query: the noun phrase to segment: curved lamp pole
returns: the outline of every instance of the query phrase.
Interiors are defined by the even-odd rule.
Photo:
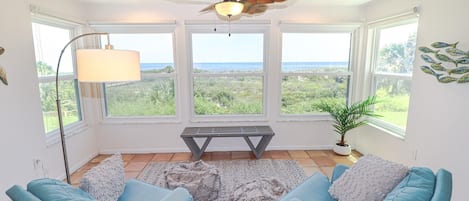
[[[140,79],[140,68],[139,53],[135,51],[123,50],[113,50],[112,46],[109,42],[109,33],[87,33],[75,37],[68,42],[61,51],[57,64],[55,81],[56,87],[56,101],[60,135],[67,183],[71,184],[68,160],[65,139],[65,135],[62,116],[61,105],[59,94],[59,72],[61,59],[66,48],[72,43],[78,39],[86,36],[95,35],[107,35],[107,44],[105,49],[77,50],[77,60],[78,80],[85,82],[95,82],[118,81],[132,81]],[[81,77],[80,73],[84,73]]]

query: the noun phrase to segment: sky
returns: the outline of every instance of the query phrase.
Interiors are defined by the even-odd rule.
[[[193,60],[195,63],[210,62],[262,62],[264,55],[264,36],[260,33],[232,33],[231,38],[225,33],[194,33],[192,36],[192,46]],[[350,48],[350,33],[283,33],[282,38],[282,62],[289,62],[348,61]],[[141,34],[110,34],[111,43],[115,49],[121,49],[136,50],[140,52],[141,60],[142,63],[173,63],[174,57],[173,42],[171,33],[145,33]],[[43,25],[34,25],[35,37],[44,39],[34,41],[43,48],[36,50],[36,57],[40,60],[55,66],[61,49],[67,43],[70,38],[66,29],[59,29]],[[72,69],[71,60],[71,54],[68,49],[64,56],[61,66],[61,71],[68,72]],[[107,40],[102,40],[104,44]]]

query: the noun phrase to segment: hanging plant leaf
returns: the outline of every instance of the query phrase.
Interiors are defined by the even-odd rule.
[[[423,55],[425,54],[421,55],[421,57],[425,62],[430,63],[436,63],[434,59],[427,55]]]
[[[454,56],[462,56],[466,55],[466,52],[463,51],[456,48],[448,48],[445,50],[449,55]]]
[[[421,46],[423,47],[419,47],[418,50],[422,51],[420,52],[429,53],[436,53],[440,51],[438,50],[436,51],[431,49],[427,47]]]
[[[459,64],[469,64],[469,57],[465,56],[467,57],[462,57],[457,59],[456,62]]]
[[[420,68],[423,72],[434,76],[438,78],[443,74],[438,74],[429,67],[427,66],[421,66]]]
[[[440,48],[451,47],[456,48],[456,45],[460,42],[458,42],[451,44],[443,42],[435,42],[430,45],[435,48]]]
[[[454,74],[464,74],[469,72],[469,67],[465,66],[466,67],[460,67],[448,70],[448,73],[449,75]]]
[[[0,80],[3,84],[8,85],[7,76],[6,78],[6,73],[2,67],[0,65]]]
[[[449,57],[443,54],[436,54],[435,56],[438,60],[446,62],[449,62],[457,64],[456,61],[455,61]]]
[[[442,77],[438,77],[438,81],[442,83],[450,83],[455,81],[458,80],[457,78],[449,76],[444,76]]]
[[[431,68],[435,69],[433,70],[442,71],[447,71],[447,67],[446,69],[444,66],[443,67],[441,63],[433,63],[435,64],[431,64]]]
[[[457,83],[468,83],[469,81],[469,74],[465,74],[467,75],[464,75],[458,79]]]

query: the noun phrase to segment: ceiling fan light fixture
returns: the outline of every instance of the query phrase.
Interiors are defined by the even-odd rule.
[[[225,1],[215,4],[215,9],[218,14],[224,16],[229,17],[238,15],[242,13],[244,6],[245,5],[235,0],[223,0]]]

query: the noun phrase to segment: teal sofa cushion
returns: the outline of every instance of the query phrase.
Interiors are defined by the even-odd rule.
[[[408,175],[387,195],[384,201],[430,201],[432,197],[435,186],[435,177],[434,173],[430,169],[422,167],[414,167],[410,169],[410,170]]]
[[[41,200],[54,201],[97,201],[92,197],[83,191],[68,184],[59,180],[47,178],[42,178],[44,179],[39,179],[31,181],[27,186],[27,190],[33,194]]]
[[[331,184],[330,183],[328,177],[320,173],[315,173],[301,184],[288,193],[285,197],[281,198],[281,201],[335,201],[328,192],[328,190]]]
[[[21,187],[17,185],[14,185],[6,191],[6,193],[12,200],[13,201],[42,201],[40,200],[32,194]]]

